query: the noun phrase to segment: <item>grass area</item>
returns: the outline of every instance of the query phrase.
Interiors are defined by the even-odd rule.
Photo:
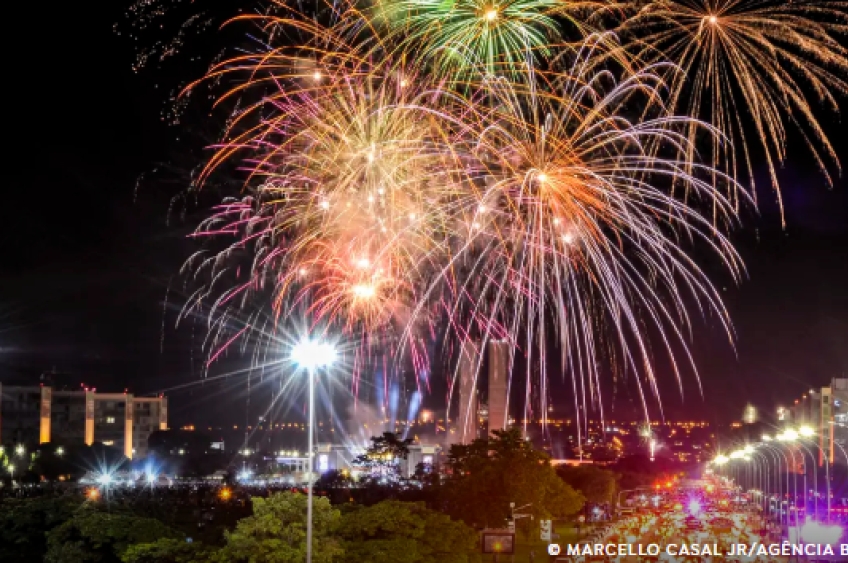
[[[538,539],[538,530],[533,538],[524,537],[520,534],[517,534],[516,543],[516,549],[514,555],[500,555],[497,560],[497,563],[537,563],[546,563],[550,560],[547,551],[548,542],[544,542]],[[581,535],[574,533],[566,533],[566,529],[571,529],[573,525],[564,523],[554,523],[554,533],[559,534],[559,538],[553,541],[562,545],[570,543],[575,543],[581,539]],[[482,563],[495,563],[495,555],[489,554],[482,557]],[[531,560],[531,552],[535,552],[535,558]]]

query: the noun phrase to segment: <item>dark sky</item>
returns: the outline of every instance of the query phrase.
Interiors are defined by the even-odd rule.
[[[40,19],[38,51],[51,54],[44,60],[22,55],[10,57],[4,70],[12,103],[7,102],[4,159],[6,169],[0,219],[0,382],[36,374],[54,367],[88,383],[146,393],[198,380],[189,330],[163,332],[163,302],[169,282],[192,246],[184,238],[192,221],[166,224],[170,199],[179,186],[146,180],[136,189],[137,179],[159,162],[174,158],[179,131],[164,126],[159,119],[167,93],[154,72],[132,73],[133,46],[111,30],[124,11],[120,2],[94,3],[54,2],[49,17]],[[668,414],[700,416],[719,419],[738,418],[747,400],[769,409],[834,376],[848,373],[848,187],[844,179],[832,190],[803,158],[804,147],[790,142],[793,165],[782,172],[788,227],[782,230],[770,191],[762,189],[760,215],[747,213],[744,229],[733,235],[748,266],[748,279],[739,288],[726,283],[725,296],[739,335],[735,352],[710,323],[698,323],[693,346],[704,386],[703,400],[690,380],[682,406],[673,385],[662,386]],[[177,420],[193,419],[198,404],[206,415],[235,408],[221,399],[221,389],[206,386],[172,402]],[[824,118],[828,131],[834,136],[846,127],[835,119]],[[848,141],[838,138],[839,148],[848,165]]]

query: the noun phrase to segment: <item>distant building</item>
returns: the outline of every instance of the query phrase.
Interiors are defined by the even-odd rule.
[[[454,439],[457,443],[466,444],[479,437],[477,378],[480,365],[480,356],[479,349],[472,343],[468,343],[462,350],[459,363],[459,408],[456,422]]]
[[[485,422],[490,438],[495,430],[506,430],[512,422],[508,412],[509,400],[510,346],[507,341],[490,341],[485,350],[487,354],[484,362],[481,356],[482,350],[474,343],[467,343],[460,356],[458,371],[459,401],[458,416],[452,430],[451,442],[467,444],[480,436]]]
[[[41,412],[42,400],[42,387],[12,387],[0,385],[0,444],[16,444],[33,445],[41,442],[40,428],[42,416]]]
[[[832,463],[842,457],[843,450],[848,452],[848,378],[833,378],[828,386],[810,390],[794,403],[790,410],[792,424],[796,426],[808,426],[814,430],[819,447],[818,463],[821,467],[826,461]]]
[[[750,403],[748,403],[743,411],[743,415],[742,419],[745,424],[751,425],[756,423],[758,419],[758,412],[755,406]]]
[[[54,442],[66,444],[83,443],[90,445],[96,441],[120,449],[129,459],[147,456],[148,438],[153,431],[167,429],[167,397],[137,397],[129,393],[99,393],[94,389],[69,390],[57,389],[47,385],[35,386],[12,386],[0,384],[0,443],[31,445]]]
[[[315,472],[320,475],[332,471],[352,471],[356,469],[355,459],[363,453],[362,449],[342,445],[320,444],[316,448],[316,455]],[[394,461],[402,478],[411,478],[420,464],[425,467],[432,467],[436,462],[441,449],[438,445],[416,444],[408,445],[409,452],[406,459],[395,459]],[[309,458],[299,458],[307,465]]]
[[[820,427],[822,438],[821,443],[822,449],[827,455],[831,463],[841,458],[844,452],[848,451],[848,378],[832,379],[830,386],[822,388],[822,403]]]
[[[509,343],[505,341],[493,341],[489,343],[488,390],[488,433],[491,438],[495,430],[506,430],[509,424],[508,409],[509,373],[510,364]]]

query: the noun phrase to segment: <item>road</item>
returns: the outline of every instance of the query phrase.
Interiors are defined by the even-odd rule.
[[[553,561],[638,563],[651,561],[675,563],[707,563],[718,560],[727,563],[757,561],[778,563],[791,561],[788,557],[773,554],[749,555],[751,549],[760,550],[759,546],[780,543],[779,532],[769,527],[756,506],[740,502],[736,493],[713,481],[698,487],[679,487],[675,484],[661,490],[640,494],[630,500],[634,511],[603,529],[586,543],[579,555],[567,555],[567,546],[561,546],[562,554]],[[745,550],[741,555],[739,545],[745,546]]]

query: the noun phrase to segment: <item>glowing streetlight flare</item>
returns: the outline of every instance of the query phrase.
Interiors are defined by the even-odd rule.
[[[809,426],[802,426],[798,431],[799,434],[804,437],[810,437],[816,434],[813,428]]]
[[[697,516],[701,511],[701,503],[696,499],[692,499],[688,505],[688,510],[693,516]]]
[[[337,354],[334,348],[331,344],[309,340],[304,340],[297,344],[292,350],[291,355],[291,359],[299,366],[310,370],[319,367],[326,367],[332,365],[336,360]]]
[[[484,15],[485,19],[489,22],[493,22],[497,20],[499,15],[497,10],[494,8],[490,8],[485,11]]]
[[[798,439],[799,435],[797,431],[791,429],[786,431],[781,435],[777,438],[782,441],[790,442]]]

